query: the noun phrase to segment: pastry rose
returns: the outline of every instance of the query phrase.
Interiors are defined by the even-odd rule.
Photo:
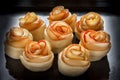
[[[33,39],[36,41],[40,41],[38,40],[43,39],[44,31],[44,30],[46,27],[46,26],[45,22],[41,19],[40,18],[40,17],[33,12],[27,12],[25,16],[24,17],[19,19],[19,23],[20,27],[24,28],[28,30],[32,33],[33,37]]]
[[[48,19],[50,22],[55,21],[63,21],[69,24],[74,31],[74,27],[77,20],[77,16],[74,12],[74,14],[70,14],[72,13],[67,9],[64,8],[64,6],[57,6],[53,8],[49,15]]]
[[[52,51],[55,53],[58,53],[67,46],[72,43],[73,35],[71,27],[66,23],[62,21],[55,21],[50,24],[49,25],[45,30],[45,34],[44,32],[45,36],[45,39],[49,41],[50,42],[52,47]]]
[[[60,73],[67,76],[72,76],[72,77],[81,75],[82,74],[90,67],[89,52],[89,51],[82,46],[78,44],[72,44],[70,45],[64,49],[64,50],[59,53],[58,60],[58,68]]]
[[[93,61],[97,61],[101,59],[107,54],[111,47],[110,36],[109,34],[104,31],[96,31],[92,30],[88,30],[81,33],[80,41],[81,39],[80,44],[82,45],[87,49],[90,51],[90,60]]]
[[[44,40],[40,40],[39,42],[33,41],[29,42],[25,47],[25,49],[22,55],[20,55],[20,60],[22,63],[28,70],[36,72],[41,71],[45,71],[49,69],[52,65],[54,57],[52,50],[51,52],[51,47],[48,41]]]
[[[27,42],[31,41],[32,40],[33,40],[32,34],[27,30],[23,28],[17,27],[13,27],[8,31],[10,32],[7,32],[6,36],[5,47],[5,51],[8,56],[14,59],[19,59],[19,55],[22,53]]]
[[[97,31],[99,30],[103,30],[104,21],[103,20],[101,16],[99,16],[101,15],[95,12],[88,12],[88,13],[84,15],[79,19],[81,20],[78,20],[76,24],[75,31],[77,37],[79,40],[80,33],[83,31],[90,29]]]

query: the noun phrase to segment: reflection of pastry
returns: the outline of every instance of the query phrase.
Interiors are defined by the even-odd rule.
[[[32,34],[27,30],[23,28],[16,27],[12,27],[8,33],[7,34],[5,44],[5,51],[8,56],[14,59],[19,59],[19,55],[22,53],[27,42],[30,42],[28,41],[33,40]]]
[[[25,28],[31,32],[33,36],[33,39],[36,41],[40,41],[38,40],[43,39],[43,36],[44,30],[46,27],[46,26],[45,22],[41,19],[33,12],[30,12],[26,13],[26,14],[24,18],[20,18],[19,21],[19,23],[20,27]]]
[[[64,50],[59,53],[58,60],[58,66],[59,72],[63,74],[63,75],[70,76],[78,76],[82,74],[88,69],[90,65],[89,56],[89,51],[80,45],[78,44],[72,44],[70,45],[64,49]]]
[[[80,44],[82,45],[87,49],[90,51],[90,59],[91,61],[95,61],[99,60],[105,56],[108,52],[110,49],[111,45],[110,41],[110,37],[109,34],[103,31],[96,31],[92,30],[88,30],[81,33],[80,41],[81,39]]]
[[[64,8],[64,6],[58,6],[54,7],[50,13],[49,17],[48,18],[48,19],[50,22],[55,21],[64,21],[69,24],[72,28],[74,31],[74,27],[77,20],[77,16],[74,12],[74,14],[70,14],[72,13],[67,9]]]
[[[75,32],[78,39],[79,39],[80,34],[81,32],[86,30],[91,29],[96,31],[104,29],[103,28],[103,26],[104,22],[101,16],[99,16],[101,15],[95,12],[90,12],[82,16],[80,20],[76,23]]]
[[[45,30],[45,34],[44,32],[45,36],[45,39],[49,41],[51,43],[52,49],[54,53],[58,53],[67,46],[72,43],[73,35],[71,27],[66,23],[62,21],[56,21],[52,22]]]
[[[48,41],[44,40],[40,40],[39,42],[32,41],[28,43],[25,47],[25,49],[22,55],[20,55],[20,59],[22,63],[28,70],[37,72],[38,71],[45,71],[49,69],[52,65],[53,60],[54,56],[51,50],[51,47]]]

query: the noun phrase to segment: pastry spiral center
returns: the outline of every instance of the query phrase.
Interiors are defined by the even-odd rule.
[[[28,24],[26,23],[31,23],[37,20],[37,17],[35,13],[33,12],[30,13],[29,11],[25,16],[24,18],[20,18],[20,22],[21,20],[22,22]]]
[[[90,64],[89,63],[89,56],[88,51],[78,44],[71,44],[71,45],[64,49],[62,53],[62,58],[65,63],[73,66],[82,66]]]
[[[105,33],[105,32],[98,31],[98,32],[91,33],[90,35],[95,41],[102,42],[109,42],[109,38],[108,40],[109,36],[108,38],[106,34]]]
[[[34,44],[32,44],[30,50],[32,53],[37,55],[40,54],[41,50],[40,51],[40,46],[36,43]]]
[[[22,29],[18,28],[14,28],[10,30],[11,34],[14,36],[22,36],[24,33]]]

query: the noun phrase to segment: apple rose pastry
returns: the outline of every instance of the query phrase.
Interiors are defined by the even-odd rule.
[[[43,39],[44,34],[44,30],[46,27],[46,26],[45,22],[41,19],[33,12],[27,12],[25,16],[24,17],[19,19],[19,23],[20,27],[24,28],[28,30],[32,33],[33,37],[33,39],[36,41],[40,41],[38,40]]]
[[[63,21],[69,24],[74,31],[74,27],[77,20],[77,16],[74,12],[74,14],[70,14],[72,13],[67,9],[64,8],[64,6],[58,6],[54,7],[50,13],[48,18],[49,22],[56,21]]]
[[[103,20],[101,16],[99,16],[101,15],[95,12],[88,12],[88,13],[82,16],[80,20],[77,21],[75,28],[75,33],[77,38],[79,39],[80,38],[80,34],[81,32],[89,29],[97,31],[99,30],[103,30],[104,21]]]
[[[39,42],[33,41],[29,42],[25,47],[25,49],[22,55],[20,55],[20,60],[22,63],[28,70],[36,72],[41,71],[45,71],[49,69],[52,65],[54,57],[52,50],[51,52],[51,47],[48,41],[44,40],[40,40]]]
[[[19,59],[20,53],[21,55],[27,42],[31,41],[32,40],[33,40],[32,34],[27,30],[23,28],[17,27],[12,27],[9,32],[8,31],[6,35],[5,48],[5,53],[10,57],[14,59]]]
[[[72,43],[73,35],[71,27],[66,23],[62,21],[55,21],[50,24],[49,25],[45,30],[45,34],[44,32],[45,36],[45,39],[49,41],[50,42],[52,47],[52,51],[55,53],[58,53],[67,46]]]
[[[109,34],[103,31],[96,31],[92,30],[88,30],[81,33],[80,41],[81,39],[80,44],[82,45],[87,49],[90,51],[90,60],[93,61],[97,61],[101,59],[107,54],[111,47],[110,37]]]
[[[64,49],[64,50],[59,53],[58,60],[58,69],[61,74],[68,76],[72,76],[72,77],[81,75],[85,72],[87,72],[85,71],[89,68],[90,64],[89,55],[89,51],[82,46],[78,44],[72,44],[68,46]]]

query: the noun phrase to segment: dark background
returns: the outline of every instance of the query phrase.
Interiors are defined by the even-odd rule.
[[[118,0],[9,0],[11,1],[7,0],[1,0],[0,3],[0,7],[1,11],[0,12],[3,13],[13,12],[17,11],[32,10],[32,11],[35,10],[46,11],[50,11],[51,9],[52,8],[58,5],[62,5],[66,7],[67,8],[68,8],[72,11],[83,11],[94,10],[92,9],[96,10],[96,9],[100,11],[105,11],[118,14],[120,13],[120,11],[118,7],[119,7],[119,3]]]
[[[120,48],[119,50],[120,44],[120,35],[119,37],[120,31],[120,12],[118,2],[115,0],[1,0],[0,3],[0,45],[1,43],[0,50],[0,80],[28,80],[28,78],[30,78],[29,80],[37,80],[41,78],[43,78],[49,80],[91,80],[108,80],[109,77],[109,80],[120,80],[120,57]],[[41,73],[32,73],[24,68],[19,61],[20,60],[13,60],[8,57],[4,55],[4,45],[3,47],[5,33],[8,28],[8,24],[9,24],[12,17],[11,15],[14,14],[16,14],[27,11],[37,11],[42,13],[51,11],[51,9],[58,5],[62,5],[66,8],[73,12],[77,12],[79,13],[84,12],[95,11],[99,12],[106,17],[107,21],[109,24],[109,26],[106,26],[106,31],[108,31],[109,32],[111,36],[112,46],[110,53],[110,54],[101,61],[93,63],[92,62],[92,66],[83,76],[74,78],[66,77],[58,73],[58,69],[56,68],[57,62],[54,63],[52,69],[49,70],[49,71]],[[57,58],[54,59],[57,60]],[[12,78],[10,77],[13,76]]]

